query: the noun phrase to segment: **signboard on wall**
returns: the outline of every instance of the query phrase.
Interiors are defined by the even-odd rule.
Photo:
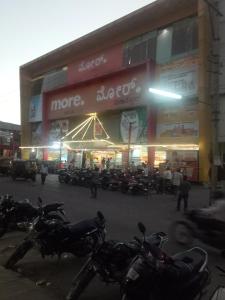
[[[157,127],[157,137],[161,138],[166,137],[170,137],[179,138],[184,137],[182,138],[189,137],[198,137],[199,128],[198,123],[198,121],[194,121],[196,122],[184,122],[180,123],[164,124],[159,124]]]
[[[55,142],[59,142],[62,137],[68,132],[69,128],[69,120],[65,120],[67,119],[63,120],[58,120],[50,122],[49,137],[49,142],[50,144]]]
[[[41,122],[42,120],[42,96],[40,95],[36,95],[31,98],[29,113],[29,121],[32,122]]]
[[[191,65],[193,66],[188,66],[184,68],[179,68],[174,70],[170,70],[162,73],[160,75],[159,82],[159,86],[162,90],[174,92],[175,93],[183,96],[184,97],[192,97],[197,96],[198,92],[198,79],[197,66],[195,65]]]
[[[158,142],[163,142],[163,140],[168,138],[172,138],[174,143],[176,142],[176,139],[185,143],[187,142],[186,138],[193,138],[195,141],[199,136],[199,125],[197,109],[197,105],[188,105],[184,106],[161,108],[158,112],[157,122],[156,135]]]
[[[147,117],[146,110],[142,109],[137,109],[135,110],[131,110],[125,111],[121,113],[120,127],[120,131],[121,137],[123,143],[128,143],[129,139],[129,134],[130,136],[130,143],[137,143],[146,142],[147,136]]]
[[[69,85],[80,81],[86,80],[100,76],[121,69],[122,65],[123,52],[123,48],[122,44],[117,46],[116,46],[101,52],[97,53],[82,60],[80,60],[68,66],[68,79]]]
[[[80,86],[75,89],[63,92],[59,92],[56,96],[55,94],[49,96],[48,103],[48,119],[55,119],[94,112],[100,112],[113,109],[120,109],[142,105],[144,104],[146,100],[144,96],[146,77],[145,70],[142,68],[134,71],[124,72],[119,75],[108,78],[86,86]]]

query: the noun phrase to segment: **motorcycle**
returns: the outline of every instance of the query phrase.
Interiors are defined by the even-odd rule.
[[[91,255],[73,281],[73,284],[67,296],[67,300],[77,300],[81,295],[85,289],[97,274],[102,281],[107,284],[112,283],[122,284],[121,283],[127,271],[129,265],[132,260],[141,250],[142,245],[142,241],[138,238],[134,236],[134,240],[130,242],[123,242],[112,240],[105,241],[96,248]],[[146,238],[150,244],[160,247],[167,241],[167,237],[165,233],[159,232],[151,235]]]
[[[25,238],[23,242],[17,247],[14,253],[10,256],[5,265],[6,268],[12,268],[17,262],[23,258],[28,251],[35,247],[39,250],[43,258],[48,255],[56,255],[60,258],[63,253],[70,253],[79,257],[85,256],[92,252],[105,235],[105,219],[102,213],[98,212],[95,218],[84,220],[76,224],[68,224],[68,222],[62,222],[58,220],[49,220],[43,215],[37,217],[32,223],[29,234]]]
[[[126,275],[124,282],[121,287],[122,300],[147,300],[151,299],[158,300],[193,300],[198,296],[200,300],[204,293],[204,289],[209,282],[209,272],[207,267],[208,259],[208,255],[206,251],[200,248],[196,247],[170,257],[159,248],[149,243],[148,242],[145,237],[145,226],[141,223],[139,223],[139,229],[144,236],[142,245],[143,245],[141,254],[137,255],[133,260]]]
[[[171,239],[178,243],[182,245],[188,246],[192,245],[194,239],[198,239],[202,242],[220,250],[222,250],[221,254],[225,257],[225,222],[218,219],[215,219],[209,216],[205,211],[205,209],[195,209],[185,213],[185,219],[179,220],[172,223],[170,230]]]
[[[225,286],[218,286],[213,293],[209,300],[221,300],[225,299]],[[225,277],[225,269],[222,268],[217,266],[217,269],[221,272],[221,276]]]
[[[71,179],[71,175],[69,171],[66,169],[62,169],[58,171],[58,181],[61,183],[69,183]]]
[[[135,179],[134,177],[129,181],[128,186],[128,191],[132,193],[134,195],[140,194],[147,195],[148,191],[148,186],[146,186],[143,182],[142,183],[140,179]]]
[[[41,211],[45,215],[47,219],[55,219],[64,220],[64,211],[62,207],[64,203],[53,203],[42,206],[42,200],[39,196],[38,200],[37,207],[33,206],[27,198],[25,201],[20,202],[18,201],[14,201],[12,195],[5,195],[1,197],[0,210],[0,238],[10,229],[19,230],[26,230],[29,226],[33,219],[38,216]]]

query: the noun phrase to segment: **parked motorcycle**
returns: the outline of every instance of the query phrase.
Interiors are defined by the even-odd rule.
[[[58,181],[61,183],[69,183],[71,179],[71,175],[69,171],[66,169],[62,169],[58,171]]]
[[[209,274],[207,267],[208,260],[208,256],[206,251],[200,248],[196,247],[189,250],[170,257],[159,248],[149,243],[145,237],[145,233],[146,229],[142,223],[139,223],[139,230],[144,234],[142,252],[133,259],[121,288],[122,300],[147,300],[151,299],[156,300],[194,300],[198,295],[200,300],[204,292],[204,288],[208,284]]]
[[[39,196],[38,200],[37,207],[33,206],[28,199],[20,202],[18,201],[14,201],[12,195],[5,195],[1,197],[0,208],[0,237],[2,237],[9,229],[18,230],[18,229],[22,230],[26,230],[29,226],[33,219],[39,215],[42,212],[47,219],[55,219],[64,220],[64,211],[62,207],[64,203],[53,203],[42,206],[42,200]]]
[[[183,245],[188,246],[192,245],[194,239],[198,239],[203,242],[222,251],[222,255],[225,256],[225,222],[222,221],[209,216],[205,211],[205,209],[194,209],[196,210],[191,210],[185,214],[185,219],[179,220],[172,223],[170,230],[170,234],[172,239],[178,243]]]
[[[129,182],[128,187],[128,191],[132,193],[134,195],[140,194],[145,195],[147,195],[148,191],[148,186],[143,183],[140,179],[135,179],[133,176]]]
[[[47,255],[56,255],[59,257],[64,253],[70,253],[79,257],[85,256],[93,251],[98,244],[105,236],[105,219],[102,213],[98,212],[96,217],[94,218],[82,221],[76,224],[70,224],[56,220],[48,220],[43,214],[35,219],[32,223],[29,234],[25,238],[23,242],[17,247],[14,253],[10,256],[5,265],[6,268],[11,268],[20,260],[24,257],[26,253],[34,247],[38,249],[43,258]]]
[[[73,281],[73,285],[70,290],[67,296],[67,300],[77,300],[81,295],[85,289],[96,275],[99,275],[100,279],[107,284],[110,283],[114,283],[121,284],[122,281],[127,271],[129,265],[132,260],[141,250],[142,246],[142,242],[139,238],[135,237],[133,241],[129,242],[121,242],[113,240],[105,241],[96,248],[93,252],[91,256],[86,262],[82,268]],[[163,243],[168,240],[166,234],[159,232],[146,237],[149,243],[162,248]]]

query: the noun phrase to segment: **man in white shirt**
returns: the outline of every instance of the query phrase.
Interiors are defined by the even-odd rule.
[[[176,169],[178,170],[175,170],[172,176],[172,180],[173,190],[174,194],[176,195],[180,185],[183,180],[183,176],[181,172],[180,173],[180,169]]]

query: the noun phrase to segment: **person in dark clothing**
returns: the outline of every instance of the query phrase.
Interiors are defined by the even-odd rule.
[[[188,204],[189,192],[191,188],[191,187],[190,183],[187,180],[187,176],[184,176],[183,178],[183,182],[180,184],[178,197],[177,200],[177,211],[180,211],[180,207],[182,199],[184,202],[184,210],[185,212],[188,208]]]
[[[90,182],[90,187],[91,197],[93,198],[97,198],[97,192],[98,186],[99,176],[98,169],[96,166],[93,172],[92,171],[92,176]]]

